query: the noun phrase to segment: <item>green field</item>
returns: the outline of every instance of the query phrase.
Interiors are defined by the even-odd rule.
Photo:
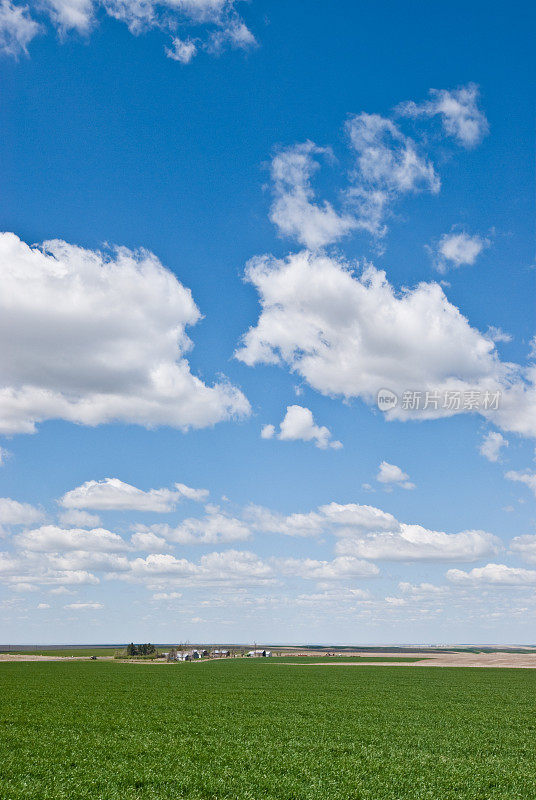
[[[372,800],[529,800],[536,797],[536,670],[410,667],[286,667],[272,659],[231,659],[201,664],[137,665],[103,662],[0,663],[0,800],[60,799],[125,800],[140,798],[279,800]]]

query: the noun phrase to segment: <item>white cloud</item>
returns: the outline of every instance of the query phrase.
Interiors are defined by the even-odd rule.
[[[179,599],[183,596],[181,592],[160,592],[153,594],[153,600],[170,600]]]
[[[504,332],[501,328],[494,326],[489,326],[487,330],[487,334],[490,339],[494,342],[499,343],[506,343],[511,342],[513,338],[511,334]]]
[[[480,454],[482,455],[491,462],[495,462],[499,461],[501,449],[509,446],[509,442],[498,432],[490,431],[484,437],[479,449]]]
[[[314,441],[317,448],[324,449],[330,448],[337,449],[342,448],[342,443],[331,438],[332,434],[326,426],[319,426],[315,424],[312,412],[307,408],[297,405],[287,406],[286,414],[280,425],[280,432],[276,434],[273,424],[264,426],[261,431],[261,438],[268,439],[275,435],[281,441],[294,441],[299,440],[307,442]]]
[[[305,513],[294,513],[286,516],[259,506],[251,505],[246,508],[245,517],[254,529],[263,532],[276,533],[296,537],[314,537],[329,533],[339,536],[361,535],[370,531],[399,531],[400,525],[392,515],[372,506],[353,504],[339,504],[334,502],[319,507],[316,511]]]
[[[488,132],[489,128],[487,120],[483,112],[478,108],[479,90],[475,84],[470,83],[455,90],[430,90],[431,99],[423,104],[417,104],[411,101],[400,105],[397,110],[403,115],[411,117],[425,116],[429,117],[440,115],[445,133],[455,138],[463,147],[472,147],[478,144]]]
[[[100,610],[104,608],[104,604],[97,602],[75,602],[64,606],[65,609],[78,611],[85,610]]]
[[[0,297],[0,311],[4,335],[0,363],[3,382],[0,388],[0,433],[34,432],[36,423],[48,419],[64,419],[90,426],[115,421],[149,426],[168,425],[182,429],[206,427],[223,420],[249,414],[249,403],[240,391],[224,381],[211,387],[192,374],[185,353],[193,346],[184,329],[200,320],[200,314],[188,290],[148,251],[133,252],[121,247],[107,255],[54,240],[32,249],[11,233],[0,234],[0,259],[4,291]]]
[[[6,462],[10,457],[11,456],[11,452],[6,449],[2,447],[0,447],[0,466],[4,466]]]
[[[140,530],[132,535],[130,542],[133,548],[137,551],[143,551],[153,553],[161,553],[169,551],[170,547],[169,543],[162,537],[149,530]]]
[[[476,586],[484,584],[511,586],[519,586],[532,585],[536,584],[536,570],[529,570],[521,568],[510,567],[500,564],[490,563],[483,567],[479,568],[475,568],[468,572],[456,569],[452,569],[447,572],[447,579],[453,583],[473,585]]]
[[[435,172],[433,164],[423,155],[418,152],[418,146],[411,138],[404,135],[392,121],[377,114],[362,113],[351,117],[346,124],[346,129],[356,155],[359,177],[365,186],[397,194],[425,190],[437,193],[440,188],[440,181]]]
[[[96,528],[101,526],[99,515],[91,514],[85,511],[74,509],[69,509],[62,512],[58,515],[60,523],[66,526],[89,528]]]
[[[243,541],[251,537],[250,528],[242,521],[225,514],[219,507],[208,506],[206,515],[202,518],[189,518],[184,520],[175,527],[157,524],[149,527],[137,526],[137,530],[141,533],[149,531],[170,542],[183,545],[206,544],[217,544],[238,541]]]
[[[197,52],[197,47],[194,41],[190,39],[182,40],[178,37],[173,37],[171,46],[165,50],[167,56],[171,59],[179,62],[182,64],[189,64]]]
[[[214,584],[228,585],[237,584],[241,586],[263,584],[274,580],[272,567],[264,562],[252,552],[229,550],[224,552],[215,552],[202,556],[198,563],[191,562],[186,559],[177,559],[174,555],[150,554],[144,559],[139,558],[131,562],[130,578],[134,580],[163,584],[182,582],[186,585],[193,584],[209,585]]]
[[[192,500],[198,502],[202,502],[206,500],[209,495],[209,491],[205,489],[197,489],[193,488],[181,483],[175,483],[175,487],[181,496],[188,500]]]
[[[454,534],[448,534],[444,532],[429,530],[419,525],[401,523],[399,531],[390,532],[372,533],[362,537],[350,537],[341,539],[336,545],[336,553],[374,560],[401,561],[458,561],[471,562],[497,552],[501,545],[500,541],[493,535],[484,531],[466,531]]]
[[[528,471],[523,472],[511,470],[511,471],[506,472],[505,477],[509,480],[525,484],[536,496],[536,473]]]
[[[101,528],[91,530],[77,529],[62,529],[54,525],[46,525],[33,530],[25,531],[14,538],[15,543],[19,547],[38,552],[78,550],[106,552],[112,553],[129,550],[127,543],[117,534]]]
[[[210,53],[219,53],[225,48],[248,49],[256,45],[255,38],[235,9],[240,0],[45,0],[38,9],[48,15],[62,37],[73,31],[86,36],[99,23],[99,11],[126,24],[131,34],[138,35],[151,30],[157,30],[171,35],[171,47],[166,49],[166,55],[184,64],[189,63],[199,48]],[[186,40],[175,36],[178,26],[183,30],[197,33],[194,37],[187,35]]]
[[[44,603],[40,603],[37,605],[37,609],[48,609],[50,608],[50,604]]]
[[[533,563],[536,563],[536,535],[531,535],[528,534],[519,536],[513,538],[510,544],[511,551],[517,554],[526,561]]]
[[[415,485],[409,480],[409,476],[401,470],[401,468],[396,465],[391,464],[385,461],[382,461],[379,466],[379,470],[376,479],[379,482],[390,486],[394,484],[408,490],[414,489]]]
[[[126,557],[113,552],[74,550],[66,553],[47,553],[45,557],[47,563],[55,570],[73,572],[77,571],[115,573],[128,571],[130,567],[130,563]]]
[[[387,387],[399,397],[400,403],[386,413],[387,419],[438,418],[472,410],[464,400],[476,391],[481,408],[474,408],[503,429],[536,436],[536,366],[525,367],[500,361],[493,342],[473,327],[454,305],[449,302],[438,282],[423,283],[397,291],[387,280],[385,273],[368,264],[359,276],[342,258],[304,251],[280,260],[269,256],[255,257],[246,267],[246,280],[255,286],[260,296],[261,312],[257,323],[244,336],[235,357],[251,366],[258,364],[285,364],[314,388],[328,396],[338,395],[347,399],[359,397],[369,404],[375,403],[378,391]],[[413,410],[403,403],[404,392],[417,391],[436,399],[425,409]],[[483,410],[483,400],[496,392],[501,392],[498,410]],[[458,405],[450,401],[457,391]]]
[[[28,5],[15,5],[8,0],[1,0],[0,5],[0,52],[15,57],[28,53],[27,47],[30,42],[41,30],[41,26],[30,17]]]
[[[283,149],[274,156],[271,167],[274,200],[270,213],[270,219],[284,235],[293,236],[302,244],[312,249],[322,247],[341,238],[357,227],[357,220],[352,214],[338,213],[328,201],[317,203],[310,179],[319,168],[317,156],[331,156],[330,148],[322,148],[309,141]]]
[[[29,504],[25,503],[21,503],[10,498],[0,498],[0,526],[5,525],[29,525],[41,521],[44,517],[44,512]]]
[[[100,481],[88,481],[65,494],[59,502],[63,507],[71,509],[120,510],[128,510],[164,513],[173,511],[182,498],[200,501],[206,499],[208,492],[204,489],[194,489],[183,484],[175,484],[175,490],[163,488],[145,491],[114,478],[107,478]]]
[[[329,561],[320,561],[312,559],[300,559],[290,558],[280,562],[281,569],[287,574],[317,581],[338,581],[347,579],[368,578],[379,576],[379,568],[370,562],[347,556],[341,556]]]
[[[461,232],[452,232],[441,236],[437,245],[429,249],[433,256],[435,265],[439,272],[443,273],[447,272],[449,268],[458,268],[462,266],[472,266],[483,250],[490,245],[490,241],[478,235],[470,235],[463,231]]]

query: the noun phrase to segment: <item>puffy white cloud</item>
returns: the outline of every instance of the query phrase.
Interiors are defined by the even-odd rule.
[[[247,265],[245,278],[258,290],[262,310],[257,322],[244,336],[235,357],[251,366],[258,364],[285,364],[314,388],[326,395],[360,399],[374,404],[379,390],[389,388],[401,401],[386,413],[387,419],[436,418],[471,411],[482,414],[504,429],[536,436],[536,366],[523,367],[501,361],[491,339],[472,327],[458,309],[448,301],[440,285],[432,281],[398,291],[387,281],[385,273],[368,264],[359,276],[343,258],[304,251],[280,260],[269,256],[254,257]],[[403,402],[405,392],[416,392],[432,398],[427,408],[413,409]],[[498,410],[484,407],[484,400],[501,392]],[[473,407],[464,400],[473,397],[475,392],[479,403]]]
[[[505,477],[509,480],[516,482],[524,483],[536,496],[536,473],[528,471],[523,472],[512,470],[506,472]]]
[[[319,507],[316,511],[286,515],[280,514],[259,506],[251,505],[246,508],[245,517],[255,530],[298,537],[308,537],[331,533],[337,536],[345,536],[360,535],[370,531],[399,531],[400,525],[393,515],[371,506],[355,504],[339,504],[334,502]]]
[[[47,553],[45,558],[50,567],[55,570],[66,571],[77,571],[115,573],[128,571],[130,568],[130,564],[127,558],[114,552],[105,552],[77,550],[61,554],[57,553]]]
[[[40,31],[41,27],[30,15],[28,5],[15,5],[9,0],[1,0],[0,5],[0,52],[16,57],[22,54],[28,54],[27,46]]]
[[[509,446],[509,442],[499,432],[491,431],[484,436],[478,452],[491,462],[496,462],[499,460],[501,449]]]
[[[202,556],[197,564],[186,559],[177,559],[174,555],[150,554],[144,559],[139,558],[130,563],[130,578],[134,580],[164,584],[174,583],[178,581],[187,584],[238,584],[242,586],[261,584],[274,581],[272,567],[252,552],[230,550],[223,552],[215,552]]]
[[[173,511],[182,498],[200,501],[206,499],[208,492],[203,489],[194,489],[183,484],[175,484],[175,490],[162,488],[145,491],[114,478],[107,478],[100,481],[88,481],[65,494],[59,502],[63,507],[71,509],[122,510],[131,510],[164,513]]]
[[[21,503],[10,498],[0,498],[0,526],[7,525],[29,525],[41,521],[44,517],[43,511],[27,503]]]
[[[184,329],[201,318],[190,292],[151,253],[120,248],[107,255],[55,240],[30,248],[12,233],[0,234],[0,265],[3,289],[0,301],[2,347],[0,355],[0,433],[33,432],[38,421],[60,418],[88,425],[117,421],[148,426],[169,425],[182,429],[206,427],[220,421],[249,413],[249,403],[240,391],[225,382],[210,387],[192,374],[185,353],[193,346]]]
[[[56,587],[57,593],[60,587],[90,585],[97,585],[100,581],[96,576],[84,569],[56,569],[52,568],[48,555],[44,556],[29,552],[16,555],[5,553],[0,553],[0,575],[3,583],[11,587],[23,584],[30,586],[47,586]]]
[[[401,468],[396,465],[391,464],[385,461],[382,461],[379,466],[379,470],[376,479],[379,482],[389,486],[396,485],[408,490],[414,489],[415,485],[409,480],[409,476],[403,472]]]
[[[249,527],[242,521],[225,514],[219,507],[208,506],[206,515],[202,518],[188,518],[184,520],[175,527],[164,525],[156,524],[149,527],[137,526],[137,530],[141,533],[149,531],[168,541],[184,545],[205,544],[216,544],[247,540],[251,535]]]
[[[101,528],[91,530],[77,529],[62,529],[54,525],[46,525],[39,528],[23,532],[14,537],[14,541],[18,547],[37,552],[77,550],[98,551],[111,553],[129,550],[128,544],[117,534]]]
[[[413,117],[423,116],[428,117],[439,115],[445,132],[456,139],[463,147],[472,147],[478,144],[488,132],[489,128],[487,120],[483,112],[478,108],[479,88],[473,82],[454,90],[430,90],[430,100],[422,104],[417,104],[412,101],[401,104],[398,108],[399,113],[406,116]]]
[[[183,40],[178,37],[173,37],[171,47],[165,49],[166,55],[171,59],[187,65],[197,53],[197,47],[194,41],[190,39]]]
[[[50,604],[44,603],[40,603],[37,605],[37,609],[43,610],[44,609],[48,609],[50,608]]]
[[[399,531],[372,533],[362,537],[349,537],[339,540],[336,545],[336,553],[367,559],[410,562],[415,561],[456,561],[471,562],[497,552],[501,545],[500,540],[493,535],[484,531],[465,531],[453,534],[437,531],[429,530],[419,525],[401,523]]]
[[[530,570],[511,567],[501,564],[490,563],[483,567],[475,568],[468,572],[456,569],[447,570],[447,579],[454,583],[472,585],[476,586],[484,584],[511,586],[519,586],[532,585],[536,584],[536,570]]]
[[[77,611],[92,610],[100,610],[104,608],[104,604],[97,602],[74,602],[64,606],[65,609]]]
[[[99,516],[95,514],[91,514],[85,511],[74,509],[68,509],[68,510],[61,512],[58,516],[60,523],[65,526],[89,528],[96,528],[101,526],[101,522]]]
[[[261,438],[268,439],[275,435],[281,441],[294,441],[299,440],[307,442],[314,441],[317,448],[324,449],[329,448],[338,449],[342,448],[342,443],[331,438],[332,434],[326,426],[319,426],[315,424],[312,412],[307,408],[297,405],[287,406],[286,414],[280,425],[279,433],[275,434],[275,429],[273,425],[265,425],[261,431]]]
[[[510,547],[511,551],[517,554],[526,561],[536,563],[536,535],[530,535],[528,534],[515,537],[511,540]]]
[[[379,570],[377,566],[366,561],[349,556],[340,556],[330,561],[322,561],[311,559],[298,559],[292,558],[286,559],[280,563],[280,567],[284,573],[316,581],[339,581],[347,579],[368,578],[379,576]]]
[[[153,594],[153,600],[170,600],[179,599],[183,596],[181,592],[159,592]]]
[[[315,194],[311,184],[311,178],[319,168],[318,156],[331,156],[331,151],[327,148],[322,148],[309,141],[280,150],[274,157],[271,166],[274,200],[270,213],[270,218],[283,234],[294,237],[302,244],[312,249],[322,247],[343,237],[359,225],[354,215],[347,213],[337,212],[330,203],[326,201],[319,203],[315,201]]]
[[[439,272],[444,273],[450,268],[457,268],[468,265],[472,267],[483,250],[490,245],[489,240],[478,235],[470,235],[463,231],[461,232],[452,232],[441,236],[436,246],[429,249],[434,259],[435,265]]]
[[[161,553],[169,551],[170,547],[169,543],[162,537],[149,530],[140,530],[133,534],[130,540],[132,548],[137,551],[144,551],[152,553]]]

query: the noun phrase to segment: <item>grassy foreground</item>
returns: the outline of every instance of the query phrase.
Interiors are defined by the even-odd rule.
[[[0,800],[60,799],[127,800],[131,798],[313,800],[337,799],[414,800],[526,800],[536,797],[536,670],[369,667],[292,667],[261,659],[160,666],[98,662],[0,663]]]

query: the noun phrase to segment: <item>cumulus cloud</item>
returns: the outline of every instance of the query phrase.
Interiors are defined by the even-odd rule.
[[[492,340],[472,327],[456,306],[450,303],[438,282],[424,283],[398,291],[389,283],[384,272],[367,265],[359,274],[342,258],[303,251],[281,259],[268,256],[256,257],[247,264],[245,278],[259,293],[261,311],[258,321],[243,337],[235,357],[247,364],[285,364],[315,389],[328,396],[339,395],[346,399],[359,398],[370,404],[375,403],[378,391],[388,387],[401,401],[386,413],[387,419],[434,418],[469,412],[481,413],[503,429],[536,436],[536,366],[525,367],[501,361]],[[417,410],[404,402],[404,394],[419,391],[423,402]],[[483,406],[485,399],[493,396],[501,397],[497,408]],[[431,398],[427,408],[423,407],[425,397]],[[478,403],[471,405],[471,397],[477,397]]]
[[[442,235],[436,245],[428,249],[432,255],[436,267],[439,272],[443,273],[447,272],[449,268],[458,268],[464,266],[472,266],[483,250],[490,245],[490,241],[478,235],[470,235],[463,231],[461,232],[453,232]]]
[[[452,582],[464,585],[471,585],[476,586],[484,584],[511,586],[524,586],[536,584],[536,570],[530,570],[511,567],[501,564],[490,563],[483,567],[475,568],[468,572],[456,569],[447,570],[447,579]]]
[[[287,574],[310,580],[321,581],[339,581],[347,579],[368,578],[376,577],[379,573],[378,567],[370,562],[347,556],[341,556],[329,561],[322,561],[311,559],[298,559],[292,558],[286,559],[280,563],[281,570]]]
[[[332,439],[332,434],[326,426],[319,426],[315,424],[312,412],[307,408],[297,405],[287,406],[286,414],[280,425],[280,431],[276,434],[274,425],[265,425],[261,431],[261,437],[265,439],[271,438],[275,435],[281,441],[294,441],[299,440],[307,442],[313,441],[316,447],[323,449],[331,448],[336,449],[342,448],[342,442]]]
[[[165,513],[173,511],[182,498],[199,501],[206,499],[208,492],[203,489],[194,489],[183,484],[175,484],[174,490],[164,488],[145,491],[114,478],[107,478],[100,481],[91,480],[74,489],[67,492],[59,501],[62,506],[69,509],[124,510]]]
[[[436,173],[433,165],[423,154],[419,153],[417,144],[409,137],[403,134],[394,122],[377,114],[362,113],[350,117],[346,124],[346,130],[356,157],[358,176],[365,186],[378,190],[396,194],[426,190],[436,193],[440,190],[440,180]]]
[[[491,462],[496,462],[499,460],[502,448],[510,446],[508,440],[498,432],[490,431],[485,435],[479,448],[479,453]]]
[[[536,473],[528,471],[523,472],[511,470],[505,473],[505,477],[509,480],[520,483],[525,484],[536,496]]]
[[[179,559],[172,555],[158,554],[150,554],[145,559],[139,558],[131,562],[129,579],[157,584],[167,584],[179,581],[186,584],[223,585],[237,584],[241,586],[256,585],[273,582],[273,568],[252,552],[229,550],[223,552],[214,552],[205,555],[196,563],[183,558]]]
[[[85,511],[74,509],[68,509],[68,510],[61,512],[58,516],[60,523],[65,526],[69,526],[81,528],[95,528],[100,527],[101,522],[99,516]]]
[[[246,523],[225,513],[218,507],[208,506],[206,515],[201,518],[188,518],[184,520],[175,527],[168,525],[156,524],[149,527],[137,526],[138,533],[145,533],[150,532],[167,541],[183,545],[208,544],[219,544],[247,540],[251,535],[251,531]]]
[[[336,211],[328,201],[317,203],[310,179],[320,167],[318,156],[328,157],[332,155],[329,148],[322,148],[309,141],[280,150],[274,157],[271,167],[274,200],[270,213],[270,219],[279,229],[282,234],[295,237],[300,243],[312,249],[322,247],[339,239],[358,227],[358,221],[354,215]]]
[[[519,536],[513,538],[510,544],[511,551],[517,554],[526,561],[533,563],[536,563],[536,535],[527,534]]]
[[[36,423],[48,419],[63,419],[91,426],[116,421],[147,426],[170,425],[184,430],[209,426],[224,420],[249,414],[249,403],[240,391],[224,381],[210,387],[192,374],[185,353],[193,346],[184,329],[201,318],[190,292],[151,253],[120,248],[107,255],[54,240],[37,247],[29,247],[13,234],[0,234],[0,259],[3,289],[0,301],[2,347],[0,358],[0,433],[34,432]]]
[[[41,26],[30,15],[28,5],[15,5],[8,0],[1,0],[0,5],[0,52],[16,58],[23,54],[28,55],[28,45],[41,30]]]
[[[497,552],[501,546],[500,540],[493,535],[484,531],[465,531],[453,534],[430,530],[416,524],[401,523],[398,531],[391,532],[371,533],[361,537],[348,537],[336,542],[336,553],[367,559],[410,562],[415,561],[456,561],[471,562]]]
[[[27,503],[21,503],[10,498],[0,498],[0,526],[7,525],[29,525],[41,521],[44,517],[43,511]]]
[[[379,470],[376,479],[379,482],[385,484],[390,487],[394,485],[398,486],[407,490],[411,490],[415,488],[415,484],[410,481],[408,475],[402,471],[402,469],[396,465],[391,464],[385,461],[382,461],[379,466]]]
[[[132,34],[138,35],[153,29],[171,36],[171,46],[165,50],[168,57],[187,65],[199,49],[212,53],[220,53],[224,48],[248,49],[256,45],[256,39],[236,10],[240,0],[134,0],[45,0],[41,3],[33,2],[36,12],[47,16],[63,38],[72,31],[87,36],[98,23],[101,12],[124,23]],[[16,46],[24,48],[37,32],[32,28],[37,24],[28,18],[27,7],[14,8],[23,19],[22,23],[18,18],[9,20],[10,27],[16,27],[21,43]],[[175,35],[179,26],[193,34],[181,39]],[[8,9],[13,7],[7,2]]]
[[[150,530],[144,529],[138,531],[131,536],[130,542],[133,549],[137,551],[143,551],[153,553],[164,553],[169,551],[170,545],[163,537],[159,536]]]
[[[97,602],[74,602],[64,606],[65,609],[77,611],[92,610],[100,610],[104,608],[104,604]]]
[[[283,515],[260,506],[250,505],[245,509],[245,518],[255,530],[271,533],[276,533],[296,537],[314,537],[329,533],[339,536],[359,535],[371,531],[390,531],[399,529],[399,524],[393,515],[371,506],[355,504],[339,504],[334,502],[319,507],[316,511]]]
[[[14,539],[17,546],[28,550],[40,552],[78,550],[108,552],[121,552],[129,549],[127,543],[117,534],[101,528],[91,530],[77,529],[62,529],[53,525],[46,525],[41,527],[18,534]]]
[[[479,143],[488,132],[489,128],[487,120],[483,112],[478,108],[479,92],[478,86],[473,82],[454,90],[430,90],[430,100],[422,104],[418,104],[412,101],[402,104],[397,108],[400,114],[410,117],[428,117],[439,116],[446,134],[453,137],[463,146],[467,148],[473,147]]]

